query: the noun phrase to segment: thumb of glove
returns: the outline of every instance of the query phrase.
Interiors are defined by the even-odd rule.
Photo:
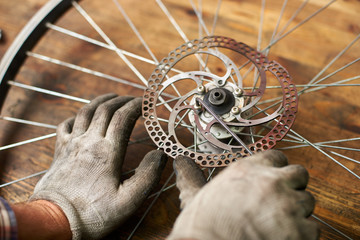
[[[124,181],[120,187],[119,196],[118,196],[121,203],[129,203],[124,205],[123,213],[125,213],[125,218],[131,215],[142,203],[146,198],[150,192],[158,183],[160,179],[161,174],[166,164],[167,159],[167,155],[163,151],[157,150],[153,150],[146,155],[140,164],[137,168],[134,175],[130,178]]]
[[[181,206],[182,210],[186,205],[190,203],[199,190],[206,184],[206,179],[202,171],[192,159],[188,157],[183,156],[179,156],[174,160],[173,165],[176,175],[176,183],[177,187],[180,191],[180,195],[179,197],[181,201]]]

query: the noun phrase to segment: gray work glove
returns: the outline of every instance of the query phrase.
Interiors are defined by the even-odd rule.
[[[183,209],[176,221],[168,240],[185,239],[210,240],[253,239],[289,240],[294,239],[318,239],[318,229],[317,224],[306,218],[312,213],[314,206],[314,199],[310,193],[304,191],[308,181],[308,174],[304,167],[297,165],[287,165],[287,159],[283,154],[277,151],[267,151],[240,160],[231,164],[207,184],[203,173],[189,157],[178,157],[173,164],[177,175],[177,186],[180,191],[181,206]]]
[[[54,160],[48,171],[36,186],[30,201],[42,199],[50,201],[61,207],[68,219],[74,239],[98,239],[119,225],[136,210],[148,195],[153,186],[157,184],[166,161],[166,155],[161,151],[153,151],[147,154],[136,170],[135,175],[121,183],[121,170],[129,138],[135,123],[141,112],[141,98],[119,97],[114,94],[108,94],[95,99],[80,110],[76,117],[68,120],[59,125],[57,132],[57,139]]]

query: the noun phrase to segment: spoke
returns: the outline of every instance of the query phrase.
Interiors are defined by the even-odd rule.
[[[171,102],[176,101],[182,98],[183,97],[176,97],[174,98],[169,100],[159,103],[156,104],[156,107],[166,104],[170,103]]]
[[[46,173],[49,170],[46,170],[33,174],[27,176],[19,179],[8,182],[0,185],[0,188],[2,188],[10,185],[16,183],[26,180],[33,177],[39,176]]]
[[[358,58],[353,61],[347,64],[331,73],[324,77],[319,80],[318,80],[315,82],[313,83],[317,84],[333,76],[339,72],[356,63],[360,60],[360,58]],[[309,86],[312,83],[308,83]]]
[[[113,0],[113,1],[125,19],[128,24],[142,44],[148,53],[156,64],[157,66],[159,63],[159,62],[144,39],[141,35],[140,33],[129,17],[124,10],[120,4],[117,0]],[[171,85],[179,97],[181,95],[176,87],[172,84]],[[166,76],[167,80],[169,78],[167,74]]]
[[[0,147],[0,151],[1,151],[12,148],[27,144],[42,140],[54,137],[56,136],[56,133],[51,133],[53,134],[50,134],[38,137],[23,141],[15,143]]]
[[[122,79],[106,74],[93,70],[83,67],[69,63],[53,58],[31,52],[27,52],[27,55],[33,57],[49,62],[62,66],[75,70],[90,74],[99,77],[113,81],[117,82],[140,89],[145,90],[146,88],[145,86]]]
[[[331,83],[329,84],[316,84],[310,85],[304,84],[294,85],[298,88],[307,87],[325,87],[323,88],[332,87],[343,87],[356,86],[360,86],[360,84],[341,84]],[[283,88],[280,86],[268,86],[265,88],[270,89],[276,89]],[[355,79],[351,79],[353,80],[357,79],[356,77]],[[243,89],[248,89],[248,87]],[[308,92],[307,90],[306,92]]]
[[[115,51],[120,51],[125,55],[132,58],[148,63],[152,65],[155,65],[159,64],[154,61],[149,59],[130,52],[118,48],[114,49],[114,47],[107,44],[83,35],[55,25],[47,22],[46,26],[51,29],[65,34],[76,38],[93,44],[110,50]],[[174,71],[179,73],[183,72],[175,69],[171,69]]]
[[[349,240],[352,240],[352,238],[351,238],[345,234],[343,233],[339,230],[327,223],[323,220],[313,214],[311,216],[318,221],[330,228],[338,233]]]
[[[265,113],[265,111],[277,105],[283,103],[280,101],[277,102],[263,109],[258,108],[259,112],[255,113],[249,117],[249,119],[262,113]],[[259,102],[258,106],[260,104]]]
[[[333,151],[330,151],[330,153],[331,153],[338,156],[350,161],[354,162],[358,164],[360,164],[360,161],[354,159],[338,153]]]
[[[13,81],[8,81],[8,84],[14,86],[29,90],[46,94],[67,99],[84,103],[88,103],[91,101],[81,98],[75,97],[70,95],[64,94],[57,92],[41,88],[29,85],[28,85]]]
[[[184,127],[190,130],[191,129],[194,127],[186,124],[181,123],[180,125],[183,127]],[[169,123],[169,120],[168,120],[161,118],[158,117],[158,119],[157,117],[158,121]]]
[[[326,152],[324,150],[317,146],[313,143],[308,140],[304,137],[296,132],[294,130],[290,129],[290,132],[295,135],[295,136],[299,138],[305,143],[314,148],[324,155],[337,164],[347,171],[360,180],[360,176],[359,176],[351,170],[337,160],[331,156]],[[267,115],[268,115],[265,111],[264,113]],[[254,107],[258,108],[260,110],[257,106]]]
[[[208,37],[210,34],[204,22],[203,21],[203,20],[200,10],[197,9],[193,1],[194,0],[189,0],[195,13],[196,14],[200,25],[205,32]]]
[[[88,14],[77,2],[73,1],[72,3],[75,8],[85,19],[96,31],[110,46],[112,46],[117,54],[124,62],[129,68],[141,81],[145,86],[147,85],[147,81],[142,75],[135,67],[127,58],[122,52],[117,50],[118,49],[114,43],[111,40],[95,22]]]
[[[187,109],[183,116],[181,118],[177,118],[179,119],[178,124],[177,122],[174,128],[176,129],[178,126],[183,120],[188,113],[189,113],[190,109]],[[185,123],[188,127],[190,125],[188,125]]]
[[[35,126],[47,128],[54,129],[58,128],[56,127],[58,126],[43,123],[37,122],[21,119],[10,117],[4,116],[0,116],[0,119],[6,120],[7,121],[19,123],[24,124]]]
[[[208,178],[206,180],[207,182],[211,180],[212,178],[213,173],[214,173],[216,168],[215,167],[210,170],[210,168],[208,168],[209,174]]]
[[[189,40],[185,34],[177,23],[174,18],[168,10],[161,0],[156,0],[156,2],[167,17],[168,19],[181,37],[185,42],[189,42]],[[204,62],[198,54],[195,54],[195,55],[203,67],[209,72],[210,72],[209,70],[206,66]]]
[[[291,23],[295,18],[298,15],[308,2],[310,0],[305,0],[300,6],[290,18],[289,20],[283,27],[276,35],[274,39],[280,37]]]
[[[346,142],[355,141],[360,140],[360,138],[348,138],[350,139],[345,139],[335,140],[320,142],[314,143],[315,145],[320,146],[330,146],[325,144],[330,144]],[[296,142],[296,143],[300,143],[302,145],[290,146],[281,148],[282,150],[298,148],[304,147],[308,147],[309,145],[305,143],[300,139],[301,140]],[[291,135],[289,134],[285,135],[287,136]]]
[[[326,4],[326,5],[322,7],[312,14],[303,20],[291,29],[282,35],[278,37],[266,47],[263,51],[266,51],[266,49],[270,48],[275,44],[277,43],[282,39],[291,33],[304,24],[321,12],[324,10],[336,1],[337,0],[331,0],[331,1]]]
[[[281,20],[285,10],[288,0],[284,0],[279,16],[274,30],[273,31],[272,36],[270,42],[272,42],[275,38],[277,32],[280,25]],[[267,55],[270,49],[269,48],[266,52],[266,56]]]
[[[307,90],[300,93],[300,91],[299,90],[298,95],[313,92],[324,89],[324,88],[338,86],[344,87],[349,86],[357,86],[360,84],[344,84],[344,83],[359,79],[360,79],[360,75],[350,78],[341,80],[330,84],[326,84],[314,85],[314,88],[308,89]],[[257,105],[261,105],[267,103],[278,101],[276,104],[277,104],[282,101],[283,97],[278,97],[274,98],[262,101],[257,104]]]
[[[360,79],[360,75],[350,78],[338,81],[333,84],[343,84],[347,82],[355,80]],[[316,91],[321,90],[327,87],[318,87],[316,88],[308,89],[301,93],[304,94],[302,93],[307,93]]]
[[[275,28],[273,31],[270,41],[270,43],[274,41],[275,38],[276,40],[276,34],[278,30],[283,14],[285,10],[285,8],[287,4],[288,0],[284,0],[281,11],[280,12]],[[271,47],[267,48],[266,49],[264,55],[267,56],[268,56],[268,55],[270,51]]]
[[[211,35],[214,35],[215,30],[217,23],[219,14],[220,8],[222,4],[222,0],[218,0],[217,8],[216,9],[214,18],[212,27],[211,31]]]
[[[355,39],[346,46],[343,50],[339,52],[339,54],[332,59],[315,77],[309,81],[309,84],[311,84],[317,80],[331,65],[338,59],[360,38],[360,33]]]
[[[176,186],[176,183],[174,183],[165,188],[161,191],[159,191],[149,196],[148,199],[149,199],[156,196],[158,194],[166,191],[171,189],[172,188]]]
[[[72,2],[73,5],[76,9],[85,19],[97,32],[108,44],[114,48],[117,54],[124,62],[129,68],[141,81],[146,87],[147,85],[147,81],[142,75],[135,67],[127,58],[122,52],[117,50],[118,49],[114,43],[111,40],[95,22],[87,13],[77,2],[73,1]],[[165,107],[171,112],[172,110],[170,106],[166,104],[165,103]],[[164,101],[161,96],[159,98],[160,101]],[[143,89],[145,88],[144,86]]]
[[[315,146],[326,148],[332,148],[344,150],[351,151],[359,151],[360,153],[360,149],[354,148],[345,147],[329,145],[322,144],[318,143],[314,143]],[[295,149],[298,148],[308,147],[310,145],[306,144],[303,144],[303,142],[299,142],[297,143],[301,143],[301,145],[291,146],[281,148],[281,150]]]
[[[266,0],[262,0],[261,3],[261,10],[259,26],[258,33],[257,47],[257,51],[261,51],[262,35],[263,30],[264,16],[266,4]],[[253,87],[252,92],[255,89],[259,78],[258,70],[259,69],[255,68],[254,73]],[[245,75],[244,78],[246,77]]]
[[[260,20],[258,32],[257,47],[257,51],[260,51],[261,50],[262,36],[263,29],[264,17],[266,2],[266,0],[262,0],[261,3],[261,9]]]
[[[194,136],[193,134],[194,137],[194,141],[193,139],[194,145],[194,152],[197,152],[197,145],[198,147],[197,138],[197,125],[195,124],[194,128],[193,132],[194,130]]]
[[[296,132],[294,130],[290,129],[291,132],[300,138],[309,145],[317,150],[324,155],[337,164],[350,173],[358,179],[360,180],[360,176],[359,176],[351,170],[334,158],[327,153],[319,147],[312,143],[302,136]]]
[[[157,64],[159,63],[157,59],[151,50],[146,42],[143,38],[140,33],[131,20],[124,10],[120,4],[117,0],[113,0],[113,1],[118,9],[121,13],[130,27],[136,35],[137,37],[145,48],[148,53],[151,57],[156,63]]]
[[[312,85],[316,85],[321,82],[333,76],[339,72],[356,63],[360,60],[360,58],[359,58],[347,64],[333,72],[324,77],[319,80],[317,80],[318,78],[319,77],[315,77],[311,80],[310,81],[304,89],[303,89],[298,93],[300,94],[308,89]],[[323,71],[322,69],[321,74],[322,76]],[[326,66],[325,68],[327,69]],[[315,81],[316,79],[317,81]]]

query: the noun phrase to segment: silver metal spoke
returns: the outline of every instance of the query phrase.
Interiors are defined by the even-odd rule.
[[[88,103],[91,101],[89,100],[88,100],[65,94],[63,94],[58,92],[45,89],[37,87],[30,85],[28,85],[13,81],[8,81],[7,83],[10,85],[33,91],[43,93],[45,94],[54,96],[67,99],[84,103]]]
[[[352,240],[352,238],[351,238],[339,230],[327,223],[323,220],[316,216],[317,215],[312,214],[311,216],[318,221],[330,228],[338,233],[349,240]]]
[[[359,151],[360,153],[360,149],[354,148],[345,147],[329,145],[322,144],[316,143],[313,144],[316,146],[326,148],[331,148],[343,150],[352,151]],[[302,144],[299,145],[291,146],[279,148],[279,149],[284,150],[294,149],[298,148],[309,147],[309,145],[307,144],[303,144],[303,142],[297,142]]]
[[[287,5],[288,0],[284,0],[279,16],[275,27],[272,34],[270,41],[271,42],[275,39],[276,35],[277,32],[280,25],[281,20],[284,13],[285,9]],[[265,53],[266,57],[268,55],[270,48],[266,50]]]
[[[344,83],[359,79],[360,79],[360,75],[346,79],[335,82],[334,84],[344,84]],[[321,87],[313,88],[305,90],[306,91],[301,92],[301,94],[306,93],[312,92],[324,89],[325,88],[327,88],[323,86]]]
[[[0,147],[0,151],[1,151],[16,147],[31,143],[39,141],[46,139],[51,138],[56,136],[56,133],[51,133],[53,134],[50,134],[38,137],[23,141],[7,145]]]
[[[16,118],[5,116],[0,116],[0,119],[5,120],[11,122],[19,123],[24,124],[35,126],[47,128],[52,129],[56,129],[57,127],[58,126],[43,123],[32,121]]]
[[[157,64],[159,63],[157,59],[146,42],[143,38],[140,33],[131,20],[124,10],[120,4],[117,0],[113,0],[113,1],[118,9],[121,13],[130,27],[136,35],[137,37],[145,48],[148,53],[151,57],[156,63]]]
[[[8,182],[0,185],[0,188],[2,188],[10,185],[16,183],[29,179],[33,177],[36,177],[44,174],[49,170],[43,170],[45,171],[41,171],[34,174],[32,174],[22,178]]]
[[[355,39],[346,46],[343,50],[339,52],[339,54],[334,57],[317,75],[310,80],[308,84],[311,84],[315,82],[322,74],[338,60],[346,51],[352,47],[354,43],[358,41],[360,37],[360,33]]]
[[[167,17],[168,19],[174,27],[181,37],[185,42],[189,42],[189,40],[185,34],[175,20],[169,11],[166,7],[161,0],[156,0],[156,2]],[[210,72],[208,68],[206,66],[204,62],[201,57],[197,54],[195,54],[196,57],[199,61],[202,66],[209,72]]]
[[[358,179],[360,180],[360,176],[355,173],[347,167],[341,163],[333,157],[331,156],[319,147],[312,143],[302,136],[296,132],[294,130],[290,129],[291,132],[300,138],[302,138],[304,142],[305,142],[310,145],[310,146],[314,148],[324,155],[337,164],[350,173]]]
[[[332,83],[328,84],[312,84],[314,85],[300,84],[296,85],[295,84],[296,88],[311,87],[326,87],[324,88],[331,87],[347,87],[356,86],[360,86],[360,84],[343,84]],[[265,88],[270,89],[279,89],[283,87],[279,86],[268,86]],[[354,80],[359,79],[357,78],[353,79],[351,80]],[[245,87],[244,89],[246,89]]]
[[[288,21],[283,27],[276,35],[273,39],[279,38],[284,32],[293,21],[295,18],[303,9],[308,2],[310,0],[304,0],[300,6],[301,7],[297,8],[293,15],[290,17]]]
[[[101,42],[97,40],[69,30],[55,25],[47,22],[46,26],[51,29],[65,34],[76,38],[93,44],[110,50],[115,51],[120,51],[125,55],[132,58],[148,63],[152,65],[156,65],[159,64],[154,61],[149,59],[130,52],[118,48],[114,49],[114,47],[106,43]],[[178,72],[179,73],[183,73],[180,71],[175,69],[171,69],[173,70]]]
[[[148,53],[156,64],[157,66],[159,63],[159,62],[144,39],[141,35],[140,33],[129,17],[124,10],[120,4],[117,0],[113,0],[113,1],[125,19],[128,24],[142,44]],[[171,85],[179,97],[181,95],[176,87],[172,84]],[[168,75],[166,75],[166,78],[169,79]]]
[[[298,95],[302,95],[303,94],[313,92],[324,89],[328,87],[333,87],[337,86],[346,87],[353,86],[357,86],[360,84],[344,84],[347,82],[353,81],[359,79],[360,79],[360,75],[358,76],[357,76],[346,79],[341,80],[330,84],[326,84],[314,85],[313,88],[309,88],[304,91],[300,93],[300,91],[299,90]],[[270,99],[262,101],[261,101],[256,105],[260,105],[276,101],[279,101],[275,103],[278,104],[282,101],[283,97],[278,97]],[[304,86],[306,86],[305,84]]]
[[[260,19],[258,32],[257,47],[257,51],[260,51],[261,50],[262,36],[263,29],[264,17],[266,2],[266,0],[261,0],[261,8]]]
[[[301,139],[303,142],[319,151],[321,153],[340,166],[347,171],[360,180],[360,176],[355,173],[347,167],[331,156],[326,152],[324,150],[317,146],[313,143],[308,140],[304,137],[296,132],[292,129],[288,130],[297,137]],[[255,107],[260,110],[262,110],[256,106]],[[265,111],[264,113],[267,115],[268,115]]]
[[[143,76],[127,58],[122,52],[117,50],[118,49],[114,43],[111,40],[95,22],[87,13],[77,2],[73,1],[72,4],[75,8],[85,19],[96,31],[109,45],[113,47],[117,54],[124,62],[129,68],[141,81],[145,86],[147,85],[147,81]]]
[[[161,193],[163,193],[165,188],[166,188],[170,181],[173,177],[175,174],[175,172],[171,172],[173,173],[171,174],[163,185],[159,192],[155,195],[153,200],[150,204],[149,206],[144,213],[133,230],[128,237],[127,240],[130,240],[133,236],[145,218],[152,208],[155,203],[158,199],[160,197]]]
[[[277,43],[282,39],[291,33],[304,24],[321,12],[323,11],[337,0],[331,0],[331,1],[326,4],[326,5],[322,7],[312,14],[303,20],[291,29],[287,31],[287,32],[282,35],[278,37],[266,47],[262,50],[265,51],[266,51],[266,49],[270,48],[275,44]]]
[[[327,144],[341,143],[345,142],[356,141],[360,140],[360,138],[350,138],[348,139],[343,139],[327,141],[314,143],[315,145],[320,146],[328,146]],[[302,144],[300,145],[284,147],[281,148],[282,150],[298,148],[304,147],[308,147],[309,145],[300,140],[295,142]],[[286,136],[290,135],[291,134],[287,134]]]
[[[355,163],[360,164],[360,161],[354,159],[341,154],[333,151],[331,151],[329,152],[344,159],[351,161]]]
[[[191,129],[194,127],[186,124],[180,123],[181,126],[186,128]],[[169,123],[169,121],[165,119],[161,118],[158,118],[159,121]]]
[[[93,70],[73,64],[66,62],[53,58],[39,54],[31,52],[27,52],[27,55],[36,58],[49,62],[62,66],[75,70],[90,74],[99,77],[109,80],[121,83],[130,86],[140,89],[144,90],[147,88],[143,85],[142,85],[116,77]]]

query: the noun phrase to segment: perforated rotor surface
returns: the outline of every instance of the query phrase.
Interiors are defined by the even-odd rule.
[[[200,165],[206,167],[222,167],[250,154],[238,144],[227,143],[217,138],[211,130],[218,123],[214,120],[207,122],[205,127],[201,117],[204,112],[194,102],[188,100],[199,93],[200,89],[206,88],[210,84],[219,87],[233,88],[235,96],[238,86],[242,91],[241,97],[247,100],[241,107],[241,113],[228,112],[234,119],[226,123],[234,129],[242,129],[249,128],[275,121],[271,128],[266,134],[256,141],[248,143],[248,148],[254,152],[262,151],[273,148],[289,131],[294,122],[298,104],[297,91],[287,70],[275,61],[269,61],[264,55],[245,44],[226,37],[218,36],[210,36],[200,40],[196,39],[182,45],[169,53],[154,70],[148,81],[148,86],[144,93],[142,109],[145,120],[145,126],[154,143],[172,157],[183,155],[191,157]],[[220,77],[206,71],[206,67],[201,71],[178,72],[176,75],[168,76],[169,72],[181,61],[186,61],[187,56],[202,54],[214,55],[222,59],[229,70],[228,80],[234,75],[241,75],[236,72],[239,67],[234,68],[233,63],[220,53],[220,49],[228,49],[246,58],[254,65],[258,72],[260,81],[257,88],[249,91],[241,88],[243,83],[231,84],[226,84],[226,77]],[[267,78],[269,74],[277,79],[282,93],[279,106],[277,110],[261,118],[253,119],[248,117],[244,117],[243,113],[249,113],[256,108],[266,89]],[[190,126],[180,122],[185,119],[184,112],[193,116],[192,128],[188,127],[187,131],[192,132],[196,138],[207,142],[209,146],[219,150],[213,152],[205,152],[193,144],[189,147],[179,140],[182,136],[175,130],[180,126]],[[167,94],[165,90],[183,79],[194,81],[197,87],[180,96],[174,96]],[[167,120],[159,117],[159,106],[166,106],[170,112]],[[207,85],[203,83],[205,78]]]

